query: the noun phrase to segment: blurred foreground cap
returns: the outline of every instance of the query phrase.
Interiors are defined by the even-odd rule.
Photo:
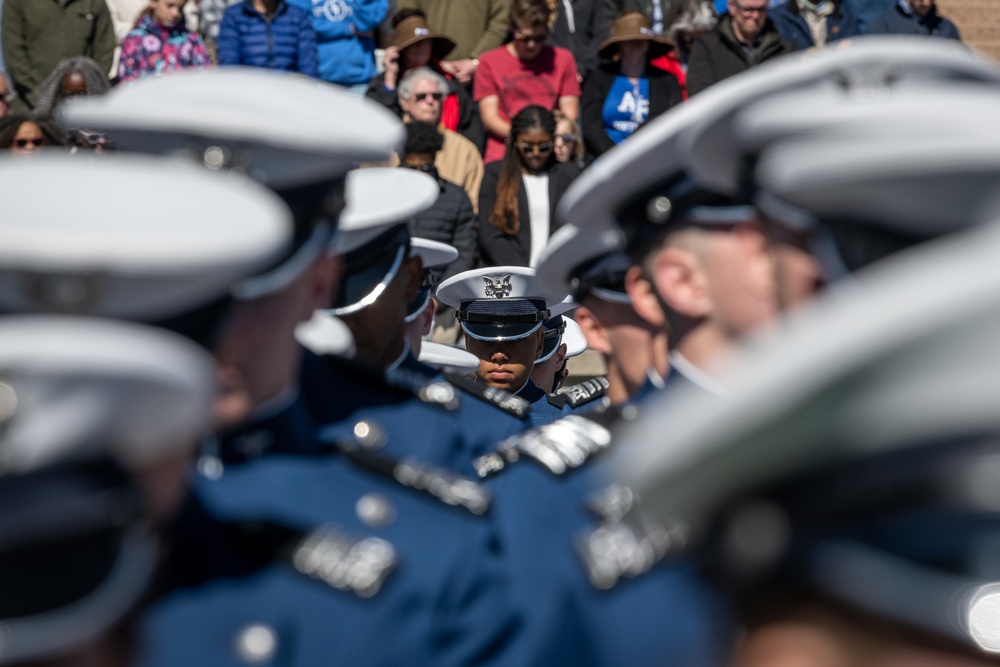
[[[0,159],[0,191],[6,204],[0,224],[4,241],[0,246],[0,312],[64,312],[160,323],[190,316],[194,327],[197,312],[229,297],[242,280],[273,264],[291,245],[291,220],[287,209],[275,195],[255,183],[233,183],[220,174],[208,173],[159,158],[119,155],[83,162],[73,156],[46,154],[28,160]],[[59,183],[57,196],[40,196],[53,183]],[[114,197],[102,196],[109,184],[114,184]]]
[[[348,204],[341,219],[342,224],[333,248],[343,256],[344,266],[340,289],[330,312],[338,316],[349,315],[374,303],[397,274],[406,258],[407,247],[410,242],[409,225],[411,218],[432,206],[439,195],[439,186],[430,176],[410,170],[395,168],[372,168],[352,171],[347,178],[347,194]]]
[[[732,579],[789,580],[893,621],[992,650],[1000,649],[1000,633],[988,613],[998,598],[982,587],[998,577],[996,536],[1000,530],[1000,498],[995,481],[1000,465],[1000,423],[994,402],[1000,394],[1000,360],[994,345],[1000,326],[1000,271],[995,259],[1000,249],[1000,227],[992,227],[908,252],[860,276],[847,298],[830,297],[792,319],[786,329],[756,343],[726,378],[730,396],[725,403],[693,393],[666,395],[623,433],[614,459],[623,477],[643,498],[645,509],[692,538],[680,547],[697,548]]]
[[[420,362],[445,371],[456,372],[460,374],[470,374],[479,369],[480,361],[476,356],[466,351],[453,346],[424,341],[423,340],[418,358]]]
[[[107,133],[120,151],[176,156],[215,171],[225,171],[231,179],[252,178],[278,193],[292,212],[295,224],[293,245],[278,266],[241,287],[240,296],[249,300],[279,291],[293,281],[326,249],[344,206],[344,175],[361,162],[384,161],[401,146],[404,134],[400,121],[382,106],[312,78],[257,68],[225,68],[186,70],[162,77],[149,77],[101,96],[75,100],[61,109],[63,124]]]
[[[355,355],[355,346],[353,336],[348,326],[335,316],[325,311],[316,310],[309,321],[303,322],[296,326],[295,335],[298,342],[311,351],[319,355],[332,355],[350,358]]]

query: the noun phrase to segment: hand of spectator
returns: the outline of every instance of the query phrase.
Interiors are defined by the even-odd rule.
[[[384,84],[386,90],[391,91],[395,90],[398,82],[399,66],[399,51],[397,47],[393,45],[386,48],[383,59],[384,71],[385,71]]]
[[[461,83],[466,84],[472,80],[478,66],[478,59],[463,59],[465,60],[447,61],[441,63],[441,67],[448,73],[456,77]]]

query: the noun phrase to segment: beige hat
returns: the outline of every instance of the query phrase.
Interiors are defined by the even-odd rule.
[[[626,41],[645,40],[650,41],[649,58],[653,59],[666,54],[673,47],[668,40],[655,34],[652,30],[649,22],[642,12],[628,12],[621,15],[613,24],[610,36],[599,46],[599,55],[605,59],[611,58],[617,51],[617,44]]]
[[[394,44],[400,52],[407,47],[423,40],[433,40],[432,53],[432,60],[443,60],[456,46],[455,41],[443,34],[433,32],[429,29],[424,18],[420,16],[411,16],[400,22],[396,29]]]

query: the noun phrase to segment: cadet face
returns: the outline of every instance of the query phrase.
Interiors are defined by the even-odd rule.
[[[426,65],[431,61],[433,42],[429,39],[424,39],[405,48],[401,54],[405,67],[410,69]]]
[[[325,256],[318,260],[287,288],[255,300],[236,302],[218,343],[213,351],[219,366],[220,396],[216,403],[216,418],[221,428],[231,428],[245,421],[254,408],[294,388],[297,381],[302,351],[295,338],[295,328],[298,323],[309,320],[314,310],[330,302],[332,286],[337,283],[336,277],[339,273],[339,259]]]
[[[535,362],[542,350],[544,332],[541,329],[534,334],[522,340],[495,342],[480,341],[466,335],[465,339],[468,351],[480,359],[480,366],[476,373],[478,379],[489,386],[511,392],[517,392],[526,384]]]
[[[750,43],[756,40],[762,30],[767,18],[766,0],[729,0],[728,5],[729,12],[732,16],[732,24],[738,38],[745,43]]]
[[[631,305],[606,301],[592,295],[587,295],[574,315],[584,334],[589,349],[593,349],[604,355],[609,366],[609,379],[612,385],[609,392],[610,400],[614,403],[622,402],[636,393],[646,382],[648,369],[656,367],[652,350],[656,327],[639,317]]]
[[[420,259],[416,257],[410,257],[404,263],[397,274],[376,301],[368,306],[352,314],[341,316],[342,321],[348,326],[354,338],[356,348],[355,359],[384,369],[401,354],[403,347],[404,328],[407,306],[416,293],[422,269]]]
[[[183,15],[183,9],[187,0],[150,0],[150,6],[152,10],[152,16],[157,22],[164,26],[172,26],[178,23],[181,19]]]
[[[11,144],[11,149],[14,154],[21,155],[31,155],[35,154],[45,145],[46,141],[43,133],[40,127],[33,122],[27,121],[20,125]]]
[[[812,299],[825,285],[819,263],[810,250],[808,235],[795,231],[777,223],[769,222],[765,226],[774,261],[779,304],[784,311]]]
[[[561,368],[565,359],[565,355],[568,347],[564,343],[559,345],[556,351],[550,358],[543,362],[536,363],[530,373],[530,377],[535,384],[550,393],[556,391],[554,384],[555,375]]]
[[[437,83],[429,79],[422,79],[414,82],[413,91],[410,100],[401,100],[401,106],[405,112],[409,113],[411,119],[436,125],[440,122],[444,97]]]

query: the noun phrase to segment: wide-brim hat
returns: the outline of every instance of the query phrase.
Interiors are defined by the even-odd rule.
[[[432,53],[432,60],[442,60],[453,51],[456,45],[455,41],[445,35],[431,31],[428,27],[424,18],[417,16],[412,16],[400,22],[396,29],[394,44],[400,52],[407,47],[425,40],[433,40]]]
[[[650,42],[648,55],[649,59],[654,59],[666,54],[673,48],[672,44],[665,38],[654,33],[647,18],[640,12],[628,12],[619,17],[613,24],[610,36],[600,45],[598,51],[601,58],[610,59],[617,51],[617,44],[622,42],[642,40]]]

